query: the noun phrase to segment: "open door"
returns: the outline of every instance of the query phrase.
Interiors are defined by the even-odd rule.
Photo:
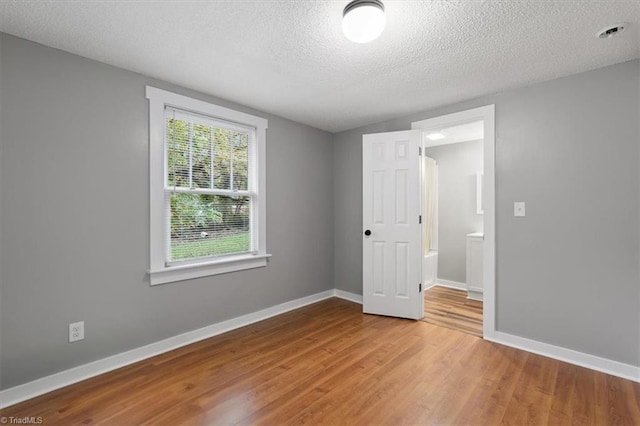
[[[420,152],[421,130],[404,131],[363,135],[363,311],[367,313],[414,319],[421,319],[424,315],[424,304],[421,281],[422,260],[421,251],[421,229]]]

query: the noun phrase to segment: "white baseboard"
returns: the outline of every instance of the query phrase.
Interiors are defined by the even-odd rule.
[[[477,301],[483,301],[483,292],[481,291],[476,291],[469,289],[467,291],[467,299]]]
[[[438,286],[453,288],[454,289],[467,290],[467,288],[466,283],[456,282],[457,281],[446,280],[438,278],[435,285]]]
[[[335,289],[335,297],[336,297],[350,301],[355,303],[362,304],[363,302],[363,296],[349,292],[337,289]]]
[[[362,296],[341,290],[336,289],[326,291],[291,301],[192,331],[96,361],[76,367],[24,384],[0,391],[0,408],[4,408],[78,382],[184,346],[202,340],[296,309],[333,297],[337,297],[357,303],[362,304]],[[634,381],[640,382],[640,367],[633,366],[568,349],[496,331],[492,338],[484,337],[487,340],[574,364]],[[444,280],[438,280],[439,284]]]
[[[261,321],[280,314],[312,304],[335,296],[347,299],[351,296],[357,299],[358,295],[340,291],[340,296],[335,289],[326,291],[284,303],[258,311],[188,332],[154,343],[76,367],[17,386],[0,391],[0,408],[4,408],[69,385],[131,364],[232,330]]]
[[[486,340],[534,353],[601,372],[633,381],[640,382],[640,367],[622,363],[573,350],[537,341],[517,336],[502,332],[496,331],[492,338],[485,337]]]

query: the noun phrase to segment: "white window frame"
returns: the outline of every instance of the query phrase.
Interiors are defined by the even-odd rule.
[[[195,99],[146,85],[146,97],[149,101],[149,144],[150,202],[150,267],[148,271],[151,285],[155,285],[266,266],[269,255],[266,250],[266,130],[269,124],[266,119]],[[191,260],[182,264],[167,266],[165,257],[167,244],[165,197],[166,154],[165,143],[165,106],[171,107],[255,128],[255,136],[249,148],[253,154],[250,165],[257,194],[252,207],[255,212],[252,232],[256,242],[256,252],[224,256],[215,259],[209,258]]]

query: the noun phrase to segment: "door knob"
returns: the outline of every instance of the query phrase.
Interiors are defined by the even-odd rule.
[[[366,236],[370,236],[371,235],[371,231],[368,229],[364,231],[364,235]]]

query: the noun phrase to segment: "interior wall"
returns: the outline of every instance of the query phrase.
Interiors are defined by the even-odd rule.
[[[483,171],[483,140],[449,144],[425,148],[425,154],[437,161],[438,167],[438,278],[461,283],[466,283],[466,234],[483,231],[483,216],[477,214],[476,193],[476,174]]]
[[[329,133],[124,70],[3,34],[1,59],[2,151],[0,180],[3,184],[1,217],[3,266],[0,273],[1,335],[0,387],[4,389],[175,335],[333,288],[333,216],[332,137]],[[273,255],[266,267],[151,287],[146,271],[149,267],[149,237],[148,102],[144,95],[147,84],[267,118],[267,250]],[[86,340],[68,344],[68,323],[84,320]]]
[[[3,184],[2,173],[3,143],[1,130],[3,126],[2,103],[2,86],[3,64],[2,57],[3,59],[2,50],[2,36],[0,32],[0,320],[1,322],[1,312],[3,311],[2,292],[3,285],[2,282],[2,262],[3,258],[2,253],[2,225],[3,221],[2,218],[3,214],[2,203],[2,188]],[[2,340],[2,328],[0,323],[0,355],[3,349]],[[1,388],[1,382],[0,384],[0,390]]]
[[[633,365],[640,366],[639,213],[640,179],[638,86],[640,75],[640,61],[636,60],[575,75],[347,131],[334,135],[334,264],[336,289],[362,294],[362,171],[361,148],[363,134],[409,129],[412,122],[490,104],[496,104],[496,312],[497,330]],[[514,201],[525,201],[527,217],[513,217]]]

